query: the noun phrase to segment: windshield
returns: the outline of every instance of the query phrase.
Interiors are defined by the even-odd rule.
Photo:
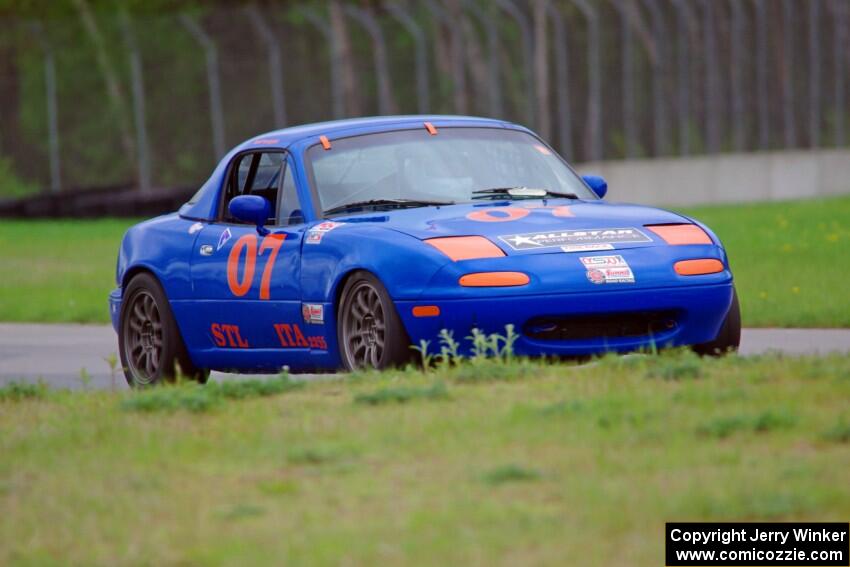
[[[423,129],[386,132],[333,140],[331,149],[326,150],[320,145],[312,146],[307,153],[307,160],[322,211],[327,211],[352,203],[395,200],[420,201],[424,204],[441,203],[479,202],[482,190],[519,187],[543,189],[551,193],[572,194],[581,199],[597,199],[557,155],[531,135],[520,131],[491,128],[442,128],[433,136]],[[500,194],[499,198],[511,199],[509,194]]]

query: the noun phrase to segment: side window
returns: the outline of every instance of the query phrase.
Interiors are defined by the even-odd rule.
[[[281,174],[286,162],[284,152],[258,152],[245,154],[236,158],[238,162],[232,168],[222,204],[222,218],[227,222],[237,222],[229,213],[228,206],[231,199],[241,195],[256,195],[264,198],[269,201],[272,214],[266,224],[276,224],[276,218],[274,214],[278,206],[278,188],[281,181]]]
[[[280,225],[292,225],[304,223],[303,209],[301,208],[291,166],[286,166],[284,176],[281,192],[280,207],[278,217]]]

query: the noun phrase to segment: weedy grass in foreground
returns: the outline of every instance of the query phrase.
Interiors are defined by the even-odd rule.
[[[539,471],[516,464],[508,464],[491,469],[484,473],[481,478],[486,484],[497,485],[514,482],[522,482],[535,481],[540,479],[542,475]]]
[[[413,401],[422,400],[427,400],[431,401],[440,400],[445,400],[449,398],[448,390],[445,384],[440,381],[429,386],[422,387],[412,386],[390,386],[369,392],[359,393],[354,398],[355,403],[369,405],[401,404]]]
[[[35,399],[43,399],[47,397],[49,392],[47,385],[40,381],[36,383],[29,383],[21,381],[14,381],[0,387],[0,402],[5,401],[17,401]]]
[[[275,378],[262,380],[258,379],[236,380],[219,383],[213,382],[203,385],[187,381],[180,381],[173,385],[165,385],[132,392],[120,402],[122,409],[140,412],[171,412],[182,410],[197,413],[206,412],[216,407],[225,400],[239,400],[276,395],[302,387],[303,383],[293,381],[286,375]]]
[[[843,417],[838,420],[836,424],[824,432],[824,439],[838,443],[850,443],[850,419]]]
[[[772,409],[755,414],[740,414],[715,418],[697,427],[697,433],[710,437],[725,438],[735,433],[746,432],[763,433],[780,429],[793,428],[797,421],[796,415],[786,410],[776,410]]]
[[[582,557],[582,564],[653,566],[663,560],[663,523],[681,518],[693,521],[841,521],[850,515],[850,413],[850,356],[693,359],[689,353],[676,351],[653,356],[607,357],[582,365],[515,360],[500,363],[510,369],[531,367],[520,379],[509,372],[498,380],[470,382],[459,378],[471,363],[358,374],[356,378],[312,382],[276,395],[214,395],[216,411],[126,411],[120,403],[136,395],[99,390],[65,392],[1,403],[0,424],[0,564],[61,564],[352,565],[564,564],[565,558]],[[429,403],[430,397],[383,395],[378,407],[352,400],[381,391],[428,391],[440,382],[451,394],[448,403]],[[139,393],[220,390],[182,384]],[[671,370],[697,363],[699,378]],[[127,529],[127,519],[157,529]]]

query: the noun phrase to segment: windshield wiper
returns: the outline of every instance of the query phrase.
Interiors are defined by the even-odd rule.
[[[507,197],[512,198],[528,198],[532,199],[550,197],[556,197],[574,199],[578,199],[577,195],[573,193],[566,193],[556,192],[541,188],[532,188],[521,186],[515,187],[501,187],[484,189],[473,191],[472,199],[487,199]]]
[[[397,208],[408,208],[428,206],[450,205],[455,203],[451,202],[432,201],[405,199],[374,199],[372,200],[362,201],[345,204],[323,211],[323,215],[328,215],[349,212],[364,209]]]

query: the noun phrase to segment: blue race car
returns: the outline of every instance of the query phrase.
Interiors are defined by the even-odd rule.
[[[519,335],[513,350],[520,356],[578,356],[689,344],[701,353],[719,353],[738,348],[741,316],[726,253],[717,237],[706,227],[686,216],[660,209],[603,201],[608,185],[598,176],[579,177],[555,151],[528,129],[505,121],[455,116],[400,116],[346,120],[294,127],[265,134],[241,144],[222,159],[207,182],[179,211],[135,225],[122,240],[110,307],[126,378],[131,385],[151,384],[173,377],[177,369],[203,382],[211,369],[244,372],[303,372],[393,366],[409,360],[412,345],[435,340],[444,328],[463,343],[472,330],[503,334],[510,323]]]

